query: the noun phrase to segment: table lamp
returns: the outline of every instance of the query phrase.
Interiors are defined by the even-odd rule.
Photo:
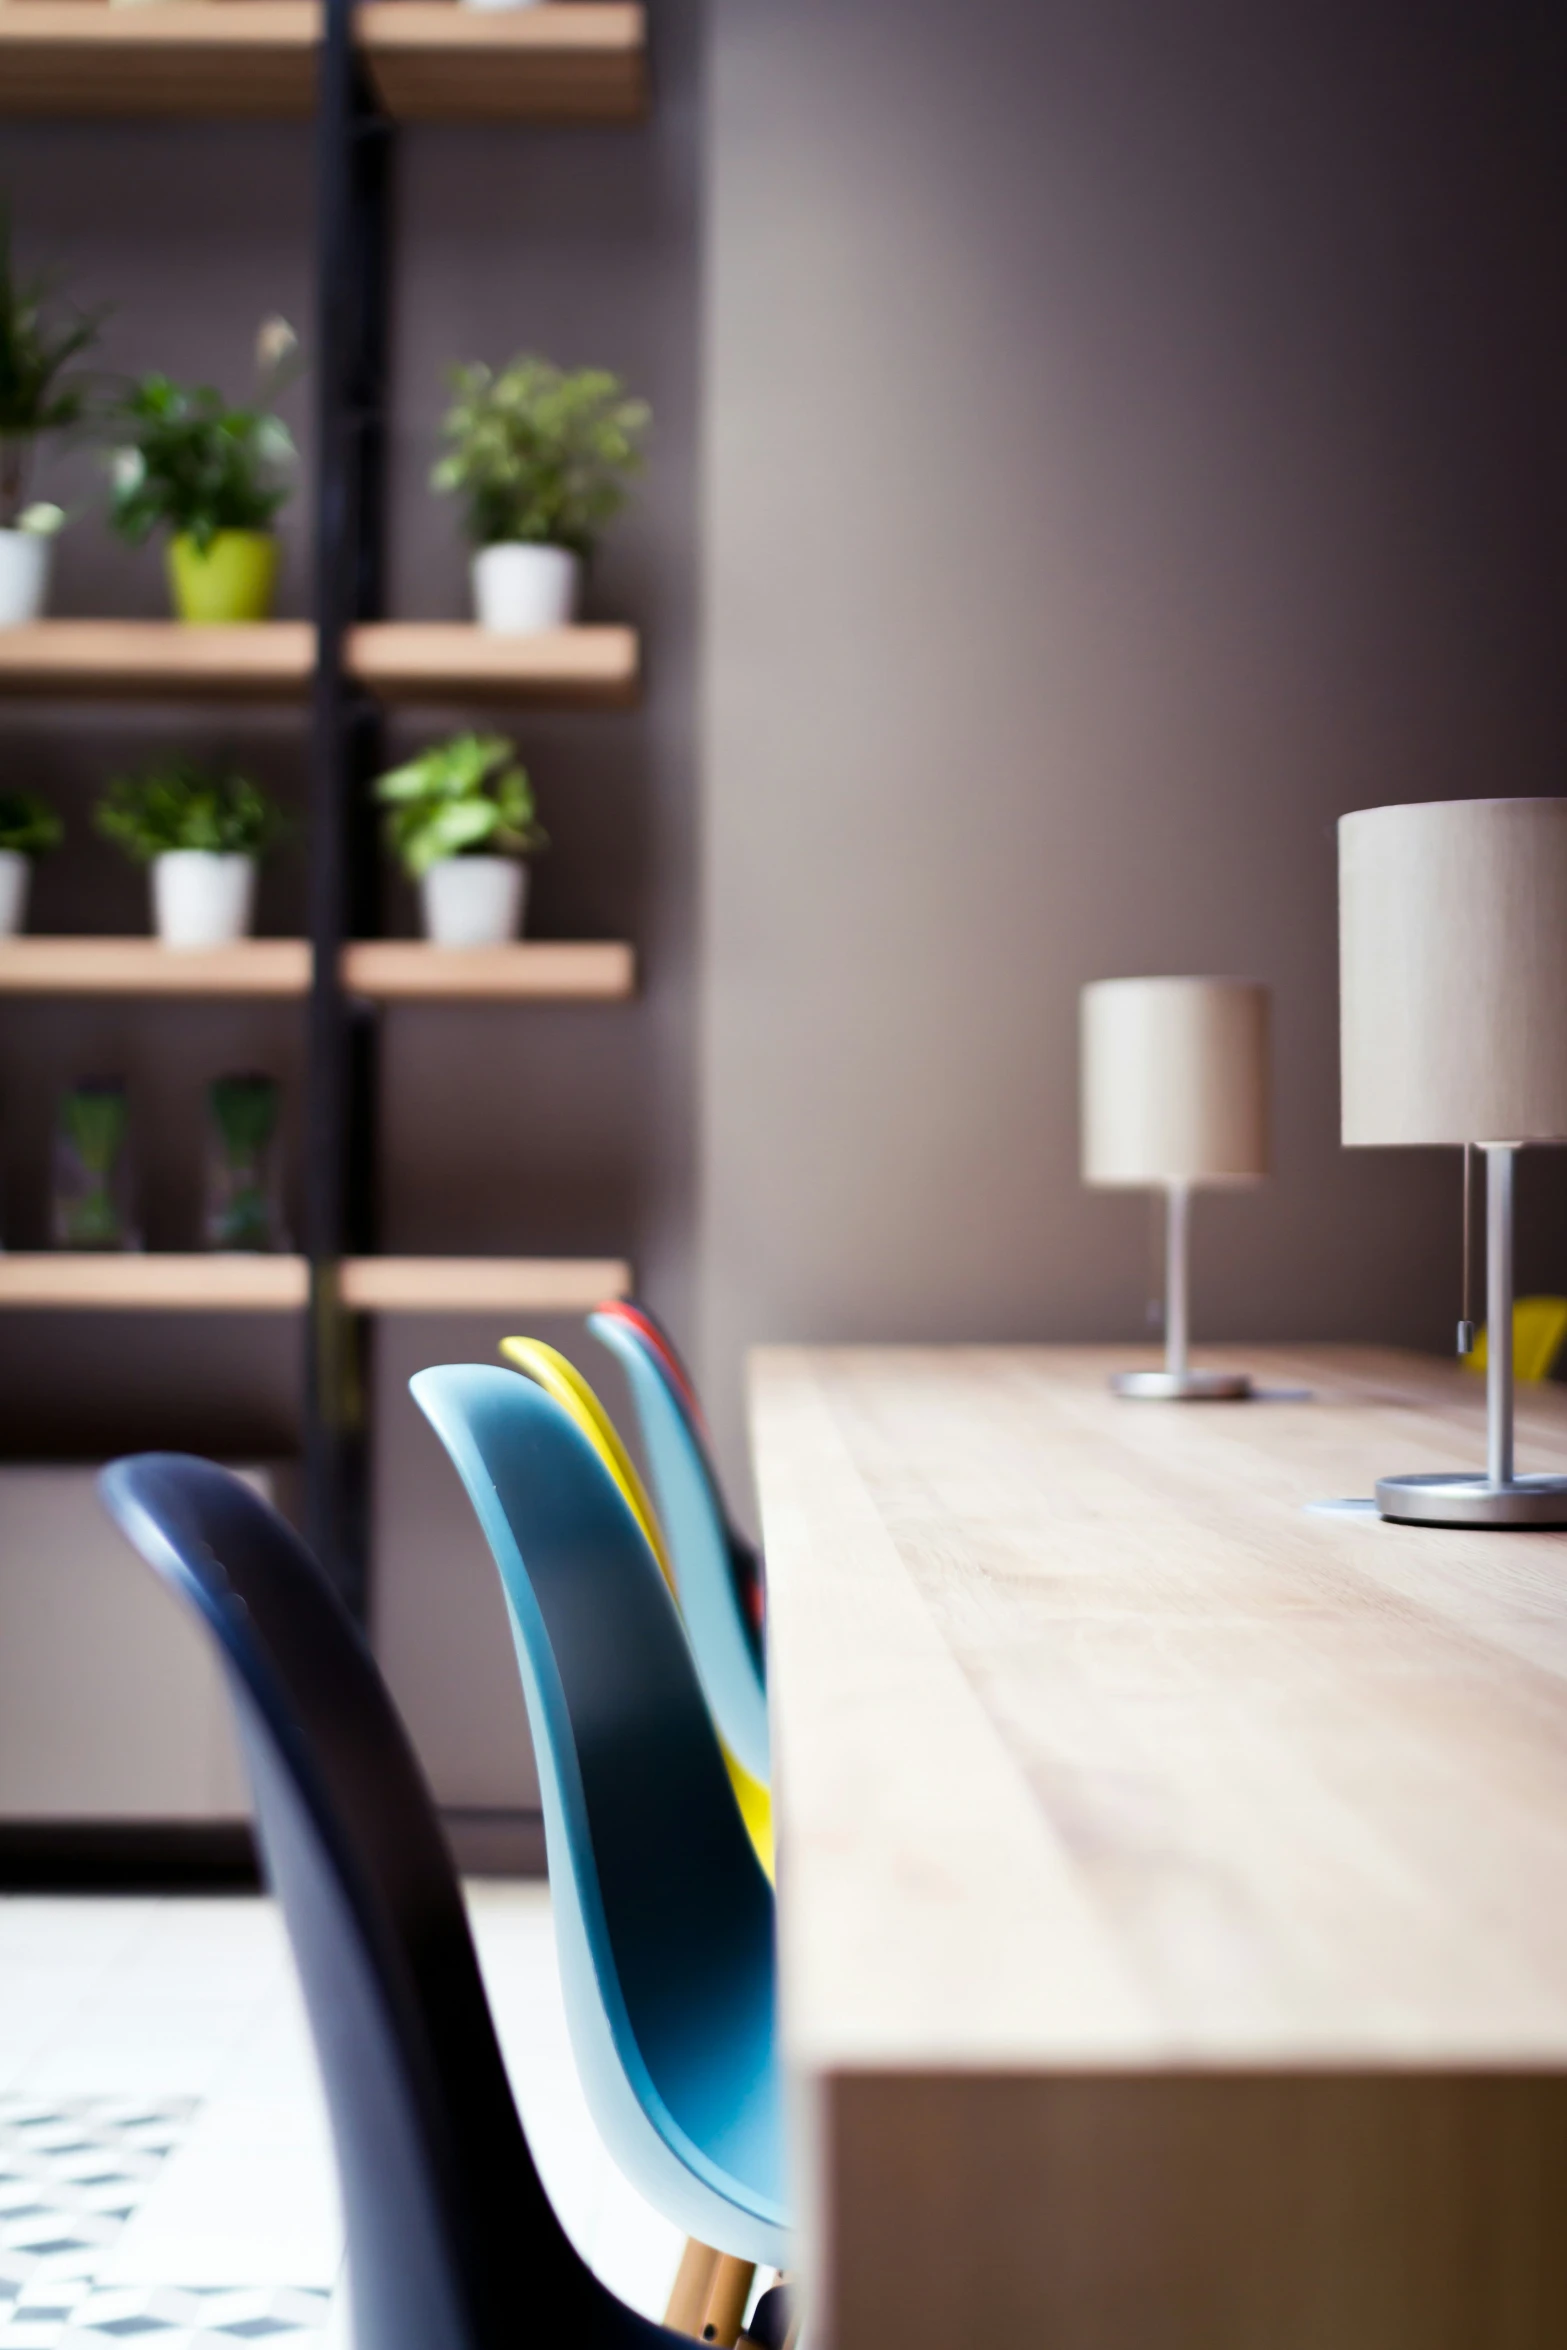
[[[1411,804],[1360,811],[1339,824],[1342,1140],[1348,1147],[1478,1145],[1485,1154],[1487,1182],[1487,1461],[1485,1473],[1400,1475],[1378,1480],[1375,1499],[1383,1516],[1414,1524],[1485,1526],[1567,1526],[1567,1478],[1516,1475],[1513,1446],[1513,1209],[1516,1154],[1524,1144],[1567,1141],[1567,797]]]
[[[1198,1186],[1230,1187],[1257,1182],[1268,1173],[1269,998],[1263,985],[1230,979],[1168,977],[1106,980],[1084,987],[1081,1006],[1083,1179],[1094,1187],[1163,1189],[1166,1198],[1165,1363],[1163,1370],[1118,1373],[1110,1384],[1120,1396],[1153,1400],[1221,1400],[1249,1396],[1250,1380],[1242,1373],[1194,1369],[1189,1362],[1188,1248],[1191,1195]]]

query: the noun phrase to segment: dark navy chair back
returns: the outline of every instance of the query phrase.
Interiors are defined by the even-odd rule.
[[[326,2091],[347,2228],[350,2292],[357,2350],[515,2350],[567,2341],[591,2350],[646,2350],[681,2339],[624,2307],[593,2277],[562,2231],[535,2171],[507,2081],[450,1857],[415,1756],[368,1650],[310,1554],[278,1516],[239,1480],[203,1460],[150,1454],[114,1463],[99,1480],[107,1508],[135,1547],[203,1623],[221,1655],[248,1767],[266,1873],[284,1911]]]

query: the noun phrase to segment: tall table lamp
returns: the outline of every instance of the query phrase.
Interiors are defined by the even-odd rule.
[[[1195,1188],[1250,1185],[1268,1174],[1269,998],[1262,985],[1230,979],[1167,977],[1106,980],[1084,987],[1081,1004],[1082,1176],[1089,1186],[1160,1189],[1166,1196],[1165,1363],[1162,1370],[1118,1373],[1110,1383],[1120,1396],[1153,1400],[1235,1400],[1251,1393],[1246,1374],[1193,1368],[1189,1360],[1188,1244],[1191,1197]]]
[[[1567,1526],[1567,1477],[1516,1475],[1513,1440],[1513,1289],[1514,1179],[1517,1151],[1528,1143],[1567,1142],[1567,797],[1409,804],[1356,812],[1339,821],[1342,1140],[1348,1147],[1478,1145],[1485,1153],[1487,1188],[1487,1462],[1485,1474],[1423,1474],[1379,1479],[1375,1498],[1384,1517],[1441,1526]]]

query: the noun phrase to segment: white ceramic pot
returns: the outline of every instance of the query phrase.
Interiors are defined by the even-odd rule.
[[[36,620],[45,608],[55,540],[46,533],[16,529],[0,529],[0,626],[18,626]]]
[[[473,594],[478,623],[484,629],[500,633],[532,633],[569,626],[576,616],[580,591],[581,561],[572,551],[556,546],[520,542],[496,544],[477,550],[472,559]]]
[[[472,855],[442,859],[421,878],[420,889],[426,939],[441,947],[474,948],[505,944],[519,934],[525,905],[527,866],[518,859],[504,856]]]
[[[230,944],[247,936],[252,923],[256,878],[256,859],[244,854],[189,850],[168,852],[154,858],[151,866],[154,924],[159,941],[172,948],[199,949]]]
[[[19,852],[0,849],[0,938],[12,937],[21,933],[24,927],[31,872],[31,860]]]

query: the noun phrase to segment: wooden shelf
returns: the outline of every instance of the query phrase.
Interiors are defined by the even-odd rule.
[[[29,936],[0,941],[0,993],[46,996],[97,996],[123,994],[147,997],[215,998],[302,997],[309,991],[311,960],[308,941],[292,939],[249,940],[213,950],[174,950],[151,938]]]
[[[208,117],[212,118],[309,117],[314,101],[320,10],[311,0],[160,0],[158,6],[110,7],[105,0],[5,0],[0,7],[0,115]]]
[[[449,0],[360,0],[355,30],[380,104],[395,119],[463,123],[533,120],[585,123],[626,122],[641,118],[647,103],[644,9],[614,0],[588,0],[588,4],[538,6],[502,12],[454,7]]]
[[[308,1264],[300,1256],[203,1253],[37,1251],[0,1255],[0,1309],[297,1312],[308,1303]],[[556,1313],[585,1312],[606,1298],[630,1293],[631,1270],[623,1260],[524,1258],[404,1258],[388,1256],[348,1259],[342,1267],[343,1302],[355,1311],[417,1313],[453,1312]]]
[[[140,1253],[43,1251],[0,1255],[0,1306],[11,1308],[279,1312],[302,1310],[308,1298],[308,1270],[305,1258],[285,1255]]]
[[[533,941],[485,949],[441,949],[418,942],[369,941],[352,944],[344,955],[344,984],[356,994],[384,1003],[518,1001],[594,1002],[624,1001],[635,992],[635,955],[630,945],[622,942]]]
[[[314,108],[321,13],[314,0],[158,0],[156,5],[111,8],[105,0],[5,0],[0,7],[0,115],[249,118],[307,118]],[[357,9],[355,30],[381,104],[399,120],[623,122],[639,118],[646,106],[645,11],[617,0],[542,6],[501,13],[460,8],[453,0],[373,0]]]
[[[342,1268],[342,1300],[351,1308],[368,1312],[429,1313],[585,1313],[607,1298],[629,1295],[632,1271],[624,1260],[380,1256],[347,1259]]]
[[[486,632],[468,623],[362,623],[350,631],[346,656],[350,673],[383,700],[400,702],[475,699],[626,706],[635,699],[639,681],[639,645],[635,629],[600,624],[515,636]],[[416,6],[419,0],[386,0],[391,7]]]
[[[121,995],[178,999],[301,998],[308,993],[311,971],[309,942],[298,939],[247,940],[218,950],[171,950],[154,939],[32,936],[0,941],[0,993],[56,997]],[[627,1000],[635,990],[635,951],[623,941],[526,941],[491,949],[440,949],[418,941],[362,941],[346,948],[344,982],[355,993],[376,1002],[606,1002]]]
[[[305,699],[315,662],[315,628],[303,620],[202,627],[174,621],[45,620],[0,631],[0,695],[141,698]],[[351,631],[346,656],[351,673],[382,700],[402,702],[484,700],[531,704],[623,706],[635,700],[639,670],[638,634],[628,627],[595,625],[516,637],[492,635],[464,623],[375,623]],[[250,0],[198,0],[213,10],[250,4]],[[57,5],[81,8],[106,4],[105,0],[56,0]],[[0,26],[9,7],[31,0],[0,0]],[[286,6],[290,0],[257,0],[258,4]]]
[[[315,631],[309,622],[290,621],[222,626],[191,626],[172,621],[57,619],[0,629],[0,694],[145,697],[302,698],[309,689],[315,659]],[[249,4],[249,0],[197,0],[203,10],[214,14]],[[106,0],[56,0],[59,6],[80,9],[104,5]],[[0,29],[12,8],[32,0],[0,0]],[[290,0],[256,0],[256,5],[287,6]]]

